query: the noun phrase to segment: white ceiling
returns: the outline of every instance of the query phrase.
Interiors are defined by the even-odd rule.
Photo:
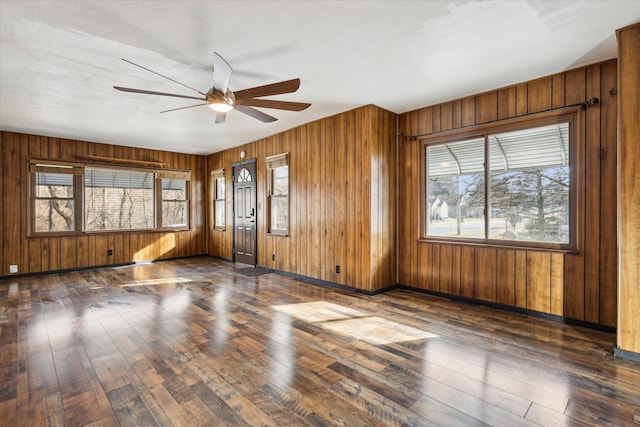
[[[371,103],[398,113],[540,77],[616,57],[615,30],[640,21],[640,1],[223,1],[0,1],[0,129],[90,141],[200,154],[209,154],[284,131],[295,126]],[[160,115],[162,110],[191,105],[190,100],[126,93],[113,90],[114,85],[193,95],[187,89],[122,61],[122,57],[205,92],[212,86],[211,69],[215,50],[233,66],[232,91],[298,77],[303,81],[298,92],[273,98],[312,103],[304,112],[264,110],[280,119],[267,125],[233,110],[224,124],[214,124],[214,113],[204,106]]]

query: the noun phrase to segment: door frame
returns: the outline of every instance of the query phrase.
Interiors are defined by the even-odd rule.
[[[256,210],[255,220],[254,257],[254,268],[257,264],[257,260],[258,218],[257,191],[258,193],[257,172],[257,158],[252,158],[232,163],[232,210],[233,214],[232,237],[232,261],[236,263],[236,190],[235,192],[236,167],[240,167],[246,165],[254,163],[255,165],[254,186],[255,184],[254,199]]]

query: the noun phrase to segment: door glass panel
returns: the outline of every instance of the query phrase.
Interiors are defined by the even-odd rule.
[[[239,183],[246,182],[251,182],[252,180],[251,173],[245,168],[243,168],[239,173],[238,177],[238,181]]]

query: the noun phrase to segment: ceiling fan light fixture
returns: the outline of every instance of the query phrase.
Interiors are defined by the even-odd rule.
[[[234,109],[264,123],[270,123],[278,119],[255,108],[255,107],[294,111],[301,111],[307,108],[312,104],[261,98],[269,96],[296,92],[301,84],[299,78],[249,88],[237,91],[239,95],[237,102],[235,93],[229,89],[229,81],[233,71],[227,62],[218,54],[214,52],[214,85],[205,93],[161,74],[124,59],[124,61],[192,90],[196,92],[202,96],[192,96],[180,94],[114,86],[114,89],[126,92],[199,100],[199,104],[165,110],[160,113],[180,110],[207,105],[216,112],[215,123],[225,123],[226,113]]]
[[[233,106],[227,103],[223,102],[213,102],[209,104],[210,108],[217,112],[228,112],[232,110]]]

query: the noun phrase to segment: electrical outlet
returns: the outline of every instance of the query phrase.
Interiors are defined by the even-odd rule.
[[[272,258],[271,256],[272,261],[275,261],[275,254],[272,254]]]
[[[10,265],[9,268],[9,272],[12,273],[18,273],[18,265]]]
[[[339,274],[340,272],[340,266],[338,265],[336,265],[335,270],[336,274]]]
[[[108,249],[107,254],[109,255],[107,256],[112,256],[113,254],[113,249]]]

